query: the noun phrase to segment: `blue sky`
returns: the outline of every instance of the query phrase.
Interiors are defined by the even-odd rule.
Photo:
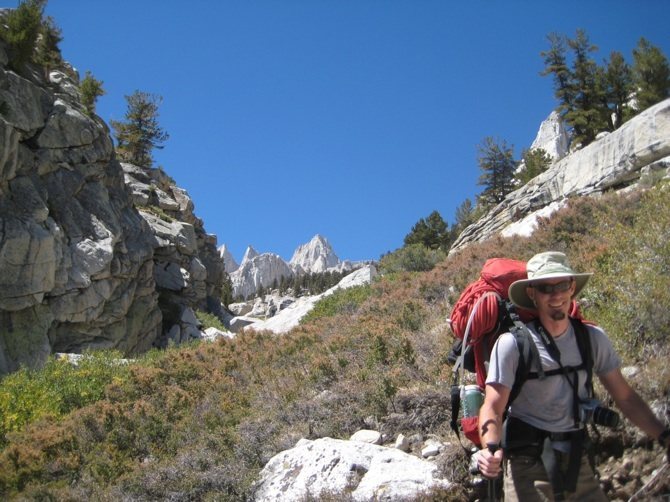
[[[600,63],[617,49],[631,62],[633,49],[642,35],[670,56],[670,1],[545,1],[317,0],[189,0],[50,0],[46,11],[62,30],[61,53],[83,74],[90,69],[108,93],[99,99],[96,112],[106,121],[123,119],[127,107],[124,96],[140,90],[163,96],[159,121],[170,136],[163,150],[155,151],[155,159],[190,195],[207,231],[217,235],[219,245],[226,243],[238,262],[249,243],[260,252],[274,252],[289,260],[295,248],[318,233],[327,237],[341,259],[374,259],[401,246],[412,225],[436,209],[450,225],[458,205],[479,193],[477,147],[488,135],[513,145],[517,158],[532,142],[539,126],[556,105],[551,78],[538,75],[544,66],[539,53],[548,48],[546,35],[553,31],[571,36],[582,27],[600,50],[593,57]]]

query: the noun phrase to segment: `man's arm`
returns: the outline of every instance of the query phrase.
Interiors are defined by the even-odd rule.
[[[479,418],[479,431],[481,443],[484,446],[491,443],[499,445],[502,438],[502,419],[510,394],[510,389],[500,384],[487,384],[485,391],[485,399],[480,409]],[[502,450],[498,450],[495,454],[491,454],[486,448],[480,452],[478,462],[480,471],[485,477],[495,478],[499,474],[502,458]]]
[[[653,439],[657,439],[664,430],[664,426],[660,420],[655,416],[647,404],[628,383],[623,376],[618,368],[603,375],[599,375],[599,378],[605,388],[614,400],[617,406],[628,419]]]

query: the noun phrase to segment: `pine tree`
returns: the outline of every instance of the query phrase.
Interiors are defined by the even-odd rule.
[[[0,37],[8,43],[10,51],[10,64],[14,70],[18,70],[26,63],[32,60],[35,52],[36,44],[42,25],[42,16],[46,1],[44,0],[27,0],[19,2],[17,8],[9,11],[0,25]]]
[[[522,171],[516,174],[516,179],[519,184],[524,185],[547,169],[552,164],[552,158],[543,148],[537,148],[535,149],[527,149],[523,151],[522,156],[523,162],[525,167]]]
[[[466,198],[456,210],[455,215],[455,223],[452,229],[452,233],[460,232],[468,226],[474,222],[474,210],[472,202],[469,198]],[[454,234],[454,239],[456,236]]]
[[[644,38],[640,38],[637,48],[633,50],[634,63],[633,68],[633,77],[635,86],[637,90],[636,98],[637,104],[637,108],[641,111],[667,98],[670,94],[670,69],[668,61],[661,51]]]
[[[621,126],[632,114],[629,104],[630,99],[634,89],[632,72],[630,67],[626,62],[622,54],[617,51],[613,51],[610,56],[604,76],[605,80],[605,89],[606,97],[611,113],[614,117],[611,121],[611,126],[612,130]]]
[[[604,100],[603,91],[600,85],[598,67],[593,59],[589,57],[589,53],[596,51],[597,47],[591,44],[584,30],[577,30],[577,38],[568,40],[568,45],[572,50],[574,57],[572,76],[572,86],[575,92],[573,107],[565,113],[564,118],[573,129],[573,141],[586,145],[593,141],[599,132],[607,129],[607,111],[603,104]]]
[[[82,104],[83,104],[89,116],[93,115],[95,112],[95,108],[98,97],[103,96],[105,92],[102,87],[103,82],[95,79],[90,71],[86,71],[85,77],[81,82],[80,87]]]
[[[404,245],[418,244],[422,244],[428,248],[433,250],[440,249],[447,250],[450,244],[450,234],[446,223],[441,216],[438,211],[433,211],[426,219],[422,218],[414,225],[409,233],[404,237]]]
[[[573,142],[585,145],[593,141],[600,131],[612,129],[609,110],[607,102],[604,70],[598,66],[589,54],[597,50],[596,46],[591,44],[585,30],[577,30],[576,37],[572,39],[553,33],[548,36],[550,50],[541,53],[545,63],[545,69],[541,75],[554,75],[554,89],[556,98],[559,102],[558,111],[571,129]],[[567,47],[572,51],[572,67],[569,66],[567,58]]]
[[[478,160],[479,166],[482,172],[477,184],[485,187],[479,197],[481,202],[487,206],[500,203],[506,196],[509,193],[515,189],[514,180],[514,173],[518,163],[513,158],[512,147],[507,145],[504,140],[500,143],[496,143],[492,137],[486,137],[483,142],[478,148],[480,153]]]
[[[551,33],[547,36],[550,46],[548,51],[541,52],[545,65],[545,69],[540,73],[542,76],[553,75],[554,83],[554,93],[559,103],[558,111],[563,115],[572,108],[575,100],[575,90],[573,85],[571,72],[567,62],[566,51],[566,38],[562,35],[555,33]]]
[[[233,289],[232,282],[228,273],[224,271],[222,286],[221,301],[223,305],[227,306],[233,303]]]
[[[62,40],[62,32],[50,15],[42,20],[39,35],[36,42],[35,53],[35,62],[48,68],[56,66],[62,63],[62,57],[58,45]],[[42,5],[46,6],[46,0],[42,0]]]
[[[158,106],[162,101],[162,97],[139,91],[135,91],[131,96],[125,96],[128,106],[124,122],[111,120],[111,124],[115,131],[115,137],[117,141],[117,153],[120,159],[142,167],[151,167],[153,163],[152,152],[154,148],[163,149],[162,143],[170,137],[158,124]]]

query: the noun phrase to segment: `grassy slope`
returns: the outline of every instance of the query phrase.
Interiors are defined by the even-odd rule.
[[[555,249],[567,251],[575,268],[597,272],[583,297],[586,316],[607,329],[627,364],[639,364],[642,372],[632,380],[642,395],[668,414],[670,371],[665,363],[670,352],[666,338],[670,317],[670,190],[659,186],[648,193],[575,200],[557,216],[543,223],[532,238],[497,239],[473,246],[424,273],[397,273],[385,276],[370,287],[336,301],[289,334],[279,337],[268,334],[247,334],[233,339],[155,353],[119,371],[108,372],[104,359],[89,371],[107,383],[103,393],[93,395],[89,388],[72,389],[73,377],[58,364],[38,375],[25,372],[0,382],[0,403],[13,402],[0,408],[0,423],[4,440],[0,454],[0,495],[10,498],[37,498],[119,500],[123,494],[133,499],[244,500],[250,498],[252,481],[270,456],[294,445],[299,437],[347,437],[358,428],[375,426],[390,435],[434,434],[446,441],[456,441],[449,429],[449,367],[445,358],[453,341],[445,321],[460,290],[474,278],[486,258],[504,256],[526,259],[540,250]],[[646,463],[655,468],[661,455],[627,426],[615,434],[606,434],[600,446],[615,470],[624,448],[645,452]],[[465,479],[464,455],[457,449],[444,455],[441,466],[452,479]],[[44,404],[58,402],[59,392],[67,392],[68,399],[56,407]],[[54,390],[42,394],[46,381]]]

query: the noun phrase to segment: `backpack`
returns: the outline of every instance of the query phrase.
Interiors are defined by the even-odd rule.
[[[451,312],[449,323],[457,340],[451,350],[449,360],[452,364],[454,379],[451,390],[451,404],[452,408],[451,427],[460,439],[458,421],[461,399],[468,392],[474,392],[473,386],[460,386],[462,370],[466,370],[475,373],[478,390],[483,397],[490,353],[496,340],[502,333],[511,332],[515,337],[521,358],[508,405],[512,402],[529,376],[530,361],[538,352],[531,339],[525,324],[537,317],[533,311],[516,307],[509,301],[508,290],[513,281],[527,279],[526,262],[505,258],[493,258],[486,261],[480,272],[480,277],[464,289]],[[461,420],[461,427],[465,436],[474,444],[479,446],[478,416],[472,409]],[[582,317],[577,303],[573,301],[570,316],[578,321],[573,324],[578,331],[583,332],[581,321]]]

